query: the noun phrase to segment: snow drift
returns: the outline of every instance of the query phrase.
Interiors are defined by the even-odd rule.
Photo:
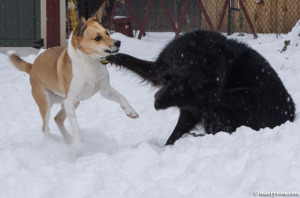
[[[98,197],[105,198],[157,198],[242,197],[252,197],[254,192],[300,192],[300,123],[299,118],[300,90],[300,49],[299,42],[300,24],[298,23],[288,35],[265,34],[254,40],[252,35],[241,36],[237,34],[229,36],[247,43],[267,59],[279,75],[295,102],[297,116],[294,123],[288,122],[271,130],[267,128],[257,131],[241,126],[234,134],[221,133],[199,137],[187,136],[176,142],[174,146],[167,147],[162,146],[172,131],[179,114],[177,109],[170,109],[163,111],[154,111],[153,104],[155,90],[148,85],[140,84],[138,78],[131,74],[109,67],[110,76],[112,85],[124,95],[141,116],[138,120],[131,120],[124,115],[118,104],[110,102],[98,95],[89,100],[82,102],[76,112],[81,127],[84,144],[83,156],[76,158],[73,154],[71,148],[65,144],[53,120],[53,116],[59,109],[59,105],[53,108],[49,131],[57,135],[54,141],[45,141],[41,129],[42,123],[37,107],[32,97],[27,74],[18,71],[11,65],[6,54],[0,54],[0,192],[0,198],[13,197],[32,198],[36,197],[49,198],[55,197],[88,198]],[[148,60],[154,60],[161,50],[174,35],[165,33],[163,38],[157,34],[150,34],[141,41],[116,33],[111,36],[122,41],[121,52]],[[37,55],[22,57],[29,62],[33,62]],[[285,51],[281,51],[286,40],[290,40],[290,44]],[[70,129],[68,121],[65,126]],[[201,127],[196,132],[202,132]]]

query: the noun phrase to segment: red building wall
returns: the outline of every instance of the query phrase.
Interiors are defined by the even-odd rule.
[[[52,47],[61,45],[60,44],[60,2],[57,0],[46,0],[46,9],[47,15],[46,13],[47,19],[47,47]]]

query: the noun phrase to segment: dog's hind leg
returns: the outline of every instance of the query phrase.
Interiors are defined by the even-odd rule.
[[[70,100],[69,97],[64,100],[64,106],[66,114],[70,122],[73,133],[72,147],[75,149],[76,154],[81,154],[82,146],[82,139],[80,135],[80,129],[75,112],[75,107],[78,102],[71,98]]]
[[[42,131],[43,131],[45,136],[48,137],[50,137],[49,129],[48,125],[50,114],[51,105],[50,102],[47,97],[46,92],[46,88],[43,87],[40,83],[35,80],[31,78],[30,81],[32,88],[32,95],[37,104],[39,108],[40,113],[43,120],[43,124]]]
[[[59,129],[63,136],[65,142],[67,143],[71,143],[72,141],[72,137],[67,131],[64,125],[64,122],[67,116],[65,111],[64,104],[62,104],[61,107],[61,109],[57,114],[54,119]],[[79,106],[80,102],[77,102],[75,105],[75,109]]]
[[[198,119],[194,116],[192,112],[187,110],[181,110],[180,113],[180,115],[176,126],[174,130],[168,140],[167,139],[166,145],[171,145],[175,143],[183,134],[187,133],[192,129],[195,127],[198,122]]]

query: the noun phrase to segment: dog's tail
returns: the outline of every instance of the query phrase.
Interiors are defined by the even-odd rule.
[[[22,60],[18,55],[17,56],[15,52],[8,52],[7,55],[9,56],[10,60],[12,63],[18,70],[23,71],[29,74],[30,74],[32,68],[32,64],[29,63]]]
[[[158,86],[159,84],[158,80],[157,79],[157,73],[155,65],[155,63],[151,61],[147,61],[136,58],[126,54],[118,53],[119,54],[108,56],[107,59],[108,61],[113,64],[120,67],[125,68],[133,72],[139,76],[145,81],[149,82],[154,86]]]

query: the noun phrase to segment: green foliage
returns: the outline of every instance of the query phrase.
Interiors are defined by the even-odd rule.
[[[280,51],[281,53],[287,50],[287,48],[290,44],[290,40],[285,40],[284,42],[284,46],[282,50]]]

